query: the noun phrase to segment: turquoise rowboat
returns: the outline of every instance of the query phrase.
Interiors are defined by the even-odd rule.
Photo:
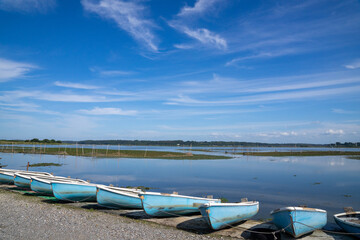
[[[315,230],[323,228],[327,222],[327,213],[325,210],[303,207],[285,207],[283,208],[277,209],[271,212],[271,214],[273,217],[273,222],[278,228],[283,229],[289,234],[296,238],[301,236],[305,234],[313,232]]]
[[[4,168],[0,169],[0,184],[14,184],[14,175],[16,172],[20,172],[37,173],[35,172],[27,171],[23,170],[7,169],[2,169]]]
[[[34,176],[52,176],[54,175],[44,172],[18,172],[14,173],[14,184],[19,187],[24,189],[28,189],[31,190],[30,183],[31,185],[31,177]]]
[[[51,184],[53,192],[53,195],[58,199],[63,201],[76,202],[96,202],[96,194],[97,186],[96,184],[84,183],[77,182],[73,181],[68,182],[60,181],[52,181]]]
[[[183,215],[200,213],[199,207],[203,204],[212,202],[216,203],[220,203],[220,199],[200,198],[199,197],[185,196],[176,194],[154,193],[146,192],[148,193],[143,193],[139,195],[142,201],[142,206],[147,215],[161,217],[173,217],[179,215]]]
[[[356,212],[351,212],[341,213],[334,215],[335,222],[348,233],[352,233],[358,238],[360,238],[360,211],[354,211]]]
[[[36,177],[32,176],[30,182],[30,186],[32,191],[46,195],[48,195],[53,196],[53,192],[51,184],[51,182],[55,181],[72,182],[70,181],[78,182],[87,183],[86,181],[78,179],[73,179],[64,177],[52,176],[38,176]]]
[[[199,207],[199,209],[203,217],[209,225],[213,230],[218,230],[236,224],[240,222],[248,219],[254,216],[258,213],[259,209],[259,202],[255,201],[245,201],[247,202],[235,203],[207,203]]]
[[[137,189],[123,188],[114,187],[106,186],[97,186],[97,189],[96,198],[99,205],[109,208],[119,209],[119,208],[142,209],[142,205],[141,200],[139,196],[139,194],[143,193],[142,191]]]
[[[3,184],[14,184],[14,174],[15,172],[19,172],[22,170],[5,169],[0,169],[0,183]]]

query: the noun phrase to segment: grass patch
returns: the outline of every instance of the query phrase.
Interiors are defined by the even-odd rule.
[[[38,163],[34,164],[30,164],[29,167],[39,167],[54,166],[61,166],[64,164],[52,163]]]
[[[139,150],[111,150],[103,149],[81,148],[50,148],[28,147],[15,147],[13,148],[4,148],[0,149],[0,152],[13,153],[36,154],[58,155],[79,156],[89,157],[108,158],[141,158],[162,159],[185,160],[200,160],[223,159],[229,159],[232,157],[200,154],[193,154],[189,152],[185,153],[179,152],[153,151]]]
[[[360,152],[356,151],[357,152],[351,151],[295,151],[291,151],[287,152],[246,152],[236,153],[241,155],[258,156],[265,156],[278,157],[299,156],[353,156],[350,158],[360,159]]]
[[[360,156],[349,156],[351,157],[346,157],[349,159],[360,160]]]

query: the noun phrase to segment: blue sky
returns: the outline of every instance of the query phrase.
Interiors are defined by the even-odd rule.
[[[100,139],[201,140],[328,143],[360,140],[360,2],[353,0],[332,1],[328,0],[281,1],[233,0],[132,0],[0,0],[0,139],[52,138],[66,140]]]

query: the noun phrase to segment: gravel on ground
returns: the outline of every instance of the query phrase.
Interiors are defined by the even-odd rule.
[[[93,210],[72,207],[65,204],[55,204],[47,202],[43,199],[33,196],[27,196],[22,194],[0,189],[0,239],[74,239],[78,240],[87,239],[168,239],[222,239],[222,238],[210,235],[199,235],[174,228],[127,218]]]

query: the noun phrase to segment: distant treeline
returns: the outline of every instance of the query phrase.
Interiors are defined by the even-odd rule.
[[[41,140],[37,138],[32,138],[34,139],[26,140],[0,140],[0,143],[13,143],[17,144],[26,143],[62,143],[62,141],[53,139],[45,139]]]
[[[331,144],[318,144],[296,143],[265,143],[253,142],[217,141],[193,141],[171,140],[156,141],[144,140],[85,140],[83,141],[63,141],[63,143],[69,143],[73,144],[78,143],[78,144],[99,145],[115,145],[150,146],[168,146],[191,147],[189,146],[198,147],[356,147],[360,146],[360,142],[355,143],[349,142],[342,143],[338,142]]]

